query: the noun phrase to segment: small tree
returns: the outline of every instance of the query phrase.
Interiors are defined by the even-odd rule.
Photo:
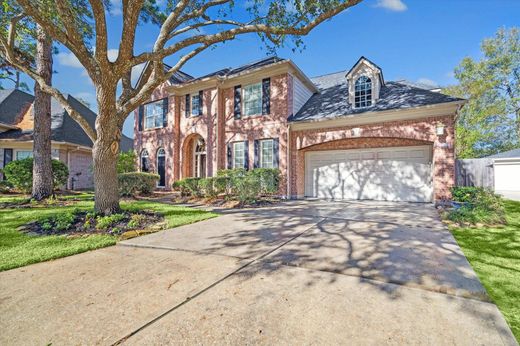
[[[114,62],[108,59],[108,34],[106,18],[109,2],[101,0],[78,1],[66,0],[16,0],[22,9],[18,16],[8,18],[3,14],[3,26],[0,30],[0,53],[9,63],[26,73],[37,82],[44,91],[52,95],[80,125],[93,142],[93,168],[95,187],[95,211],[108,214],[120,211],[117,174],[117,160],[123,124],[128,115],[151,96],[154,90],[179,71],[185,63],[210,47],[248,33],[256,33],[272,48],[283,45],[290,38],[297,48],[302,43],[301,38],[322,22],[359,3],[362,0],[257,0],[238,2],[231,0],[169,0],[165,1],[145,0],[122,0],[122,25],[117,58]],[[99,113],[94,128],[70,105],[62,92],[48,84],[43,76],[22,61],[14,43],[19,19],[28,17],[43,28],[48,35],[68,48],[77,58],[86,70],[95,87]],[[158,32],[151,50],[135,53],[136,28],[140,20],[149,21],[158,25]],[[134,85],[131,78],[132,68],[145,63],[145,68],[138,82]],[[91,41],[81,28],[89,25],[95,33],[94,50],[89,48]],[[166,69],[162,59],[173,55],[177,61],[171,68]]]
[[[118,174],[125,173],[135,172],[137,171],[137,167],[136,162],[137,164],[137,158],[135,152],[132,150],[128,150],[130,151],[120,153],[118,159],[117,166],[117,170]]]

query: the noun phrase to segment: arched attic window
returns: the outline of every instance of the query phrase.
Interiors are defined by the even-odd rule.
[[[355,93],[354,98],[355,108],[361,108],[368,107],[372,105],[372,83],[371,79],[366,76],[361,76],[356,80],[355,85]]]
[[[147,150],[145,148],[141,153],[141,172],[149,172],[150,167],[149,162],[149,155]]]

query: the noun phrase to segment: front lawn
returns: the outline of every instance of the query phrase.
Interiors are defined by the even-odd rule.
[[[69,201],[64,205],[26,205],[0,209],[0,271],[6,270],[30,264],[67,256],[116,244],[117,236],[104,234],[96,234],[70,237],[62,235],[38,236],[31,236],[21,232],[17,229],[30,222],[42,220],[49,217],[67,213],[76,210],[88,212],[93,210],[92,195],[82,194],[72,202],[68,196],[62,199]],[[200,210],[148,201],[129,201],[121,202],[122,209],[129,211],[148,210],[164,215],[165,227],[170,228],[192,223],[214,217],[216,214]],[[0,203],[22,203],[26,197],[0,195]]]
[[[490,296],[502,312],[516,338],[520,341],[520,202],[505,200],[505,207],[507,224],[502,226],[466,227],[450,227],[453,234]]]

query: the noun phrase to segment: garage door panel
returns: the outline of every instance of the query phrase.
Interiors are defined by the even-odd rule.
[[[310,153],[306,159],[306,195],[323,198],[344,199],[364,199],[423,202],[431,201],[433,193],[431,178],[431,168],[429,154],[431,149],[427,147],[415,147],[411,148],[390,148],[386,150],[358,151],[337,151],[333,156],[326,152],[318,152]],[[349,159],[357,157],[361,160]],[[322,160],[325,156],[328,160]]]

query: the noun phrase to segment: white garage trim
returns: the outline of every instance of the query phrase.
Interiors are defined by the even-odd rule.
[[[429,144],[425,146],[415,146],[319,151],[310,151],[305,153],[305,196],[310,197],[337,199],[361,199],[398,201],[431,202],[433,198],[432,167],[432,148]]]

